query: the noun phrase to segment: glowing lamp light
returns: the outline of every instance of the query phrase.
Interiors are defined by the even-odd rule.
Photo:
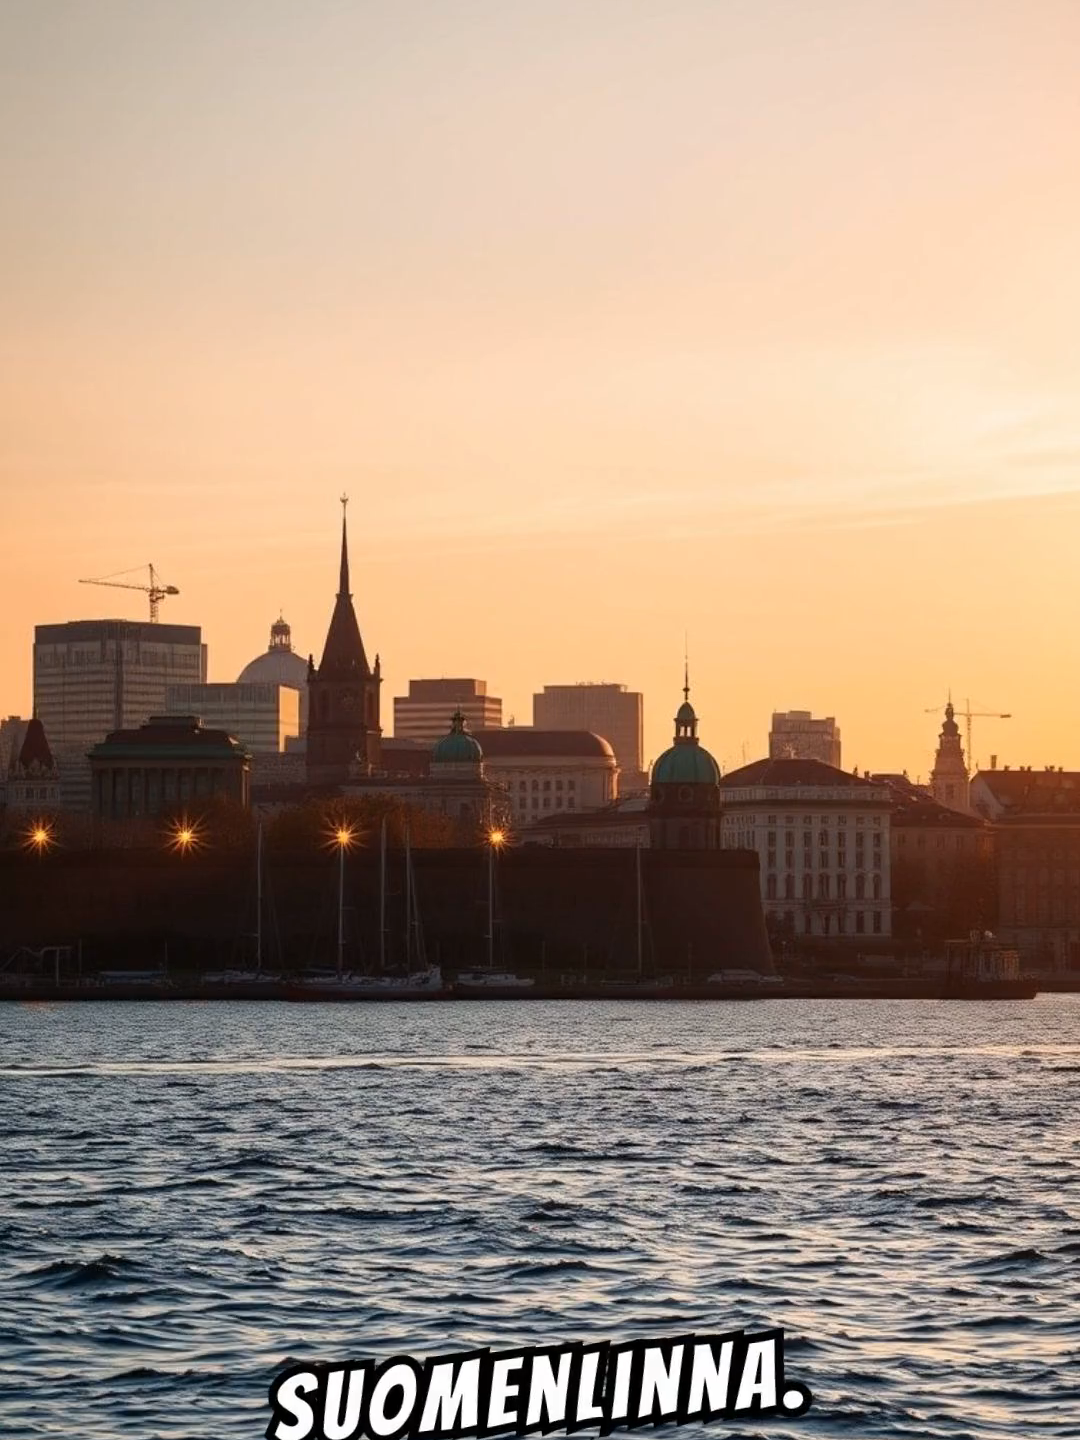
[[[505,830],[498,828],[492,828],[488,834],[488,841],[493,848],[498,849],[507,842],[507,836]]]
[[[50,848],[54,842],[53,832],[50,826],[44,821],[37,821],[32,824],[25,834],[24,841],[25,845],[40,856]]]
[[[333,824],[328,834],[328,843],[331,848],[336,849],[343,853],[351,849],[357,840],[357,833],[354,826],[342,821]]]
[[[176,822],[170,832],[168,842],[169,848],[178,854],[184,855],[197,848],[201,839],[198,827],[185,819]]]

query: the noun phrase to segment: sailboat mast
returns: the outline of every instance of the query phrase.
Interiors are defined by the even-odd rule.
[[[385,814],[382,819],[380,837],[380,894],[379,917],[379,960],[380,970],[385,970],[386,960],[386,878],[387,822]]]
[[[642,864],[641,845],[639,840],[636,846],[636,927],[637,966],[639,977],[643,972],[643,919]]]
[[[405,859],[405,954],[407,971],[411,970],[412,950],[412,882],[411,861],[410,828],[406,821],[404,835]]]
[[[256,840],[256,887],[257,891],[256,932],[256,972],[261,974],[262,964],[263,932],[262,863],[262,845],[263,837],[261,816],[257,821]]]

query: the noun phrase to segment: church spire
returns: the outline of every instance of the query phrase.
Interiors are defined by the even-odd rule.
[[[347,521],[346,516],[348,500],[347,494],[343,493],[339,499],[342,506],[342,529],[339,592],[339,597],[346,597],[351,599],[347,541]]]

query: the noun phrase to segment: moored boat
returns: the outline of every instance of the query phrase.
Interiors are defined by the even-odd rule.
[[[1037,980],[1021,972],[1019,952],[998,941],[990,932],[971,931],[966,940],[946,942],[946,972],[942,997],[948,999],[1031,999],[1037,994]]]

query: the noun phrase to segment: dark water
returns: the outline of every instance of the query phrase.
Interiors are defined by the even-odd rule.
[[[1080,997],[1045,997],[1033,1003],[846,1002],[350,1005],[0,1005],[0,1436],[226,1440],[263,1434],[268,1381],[286,1360],[451,1351],[469,1346],[786,1326],[790,1373],[815,1391],[811,1413],[713,1433],[865,1437],[1080,1436]]]

